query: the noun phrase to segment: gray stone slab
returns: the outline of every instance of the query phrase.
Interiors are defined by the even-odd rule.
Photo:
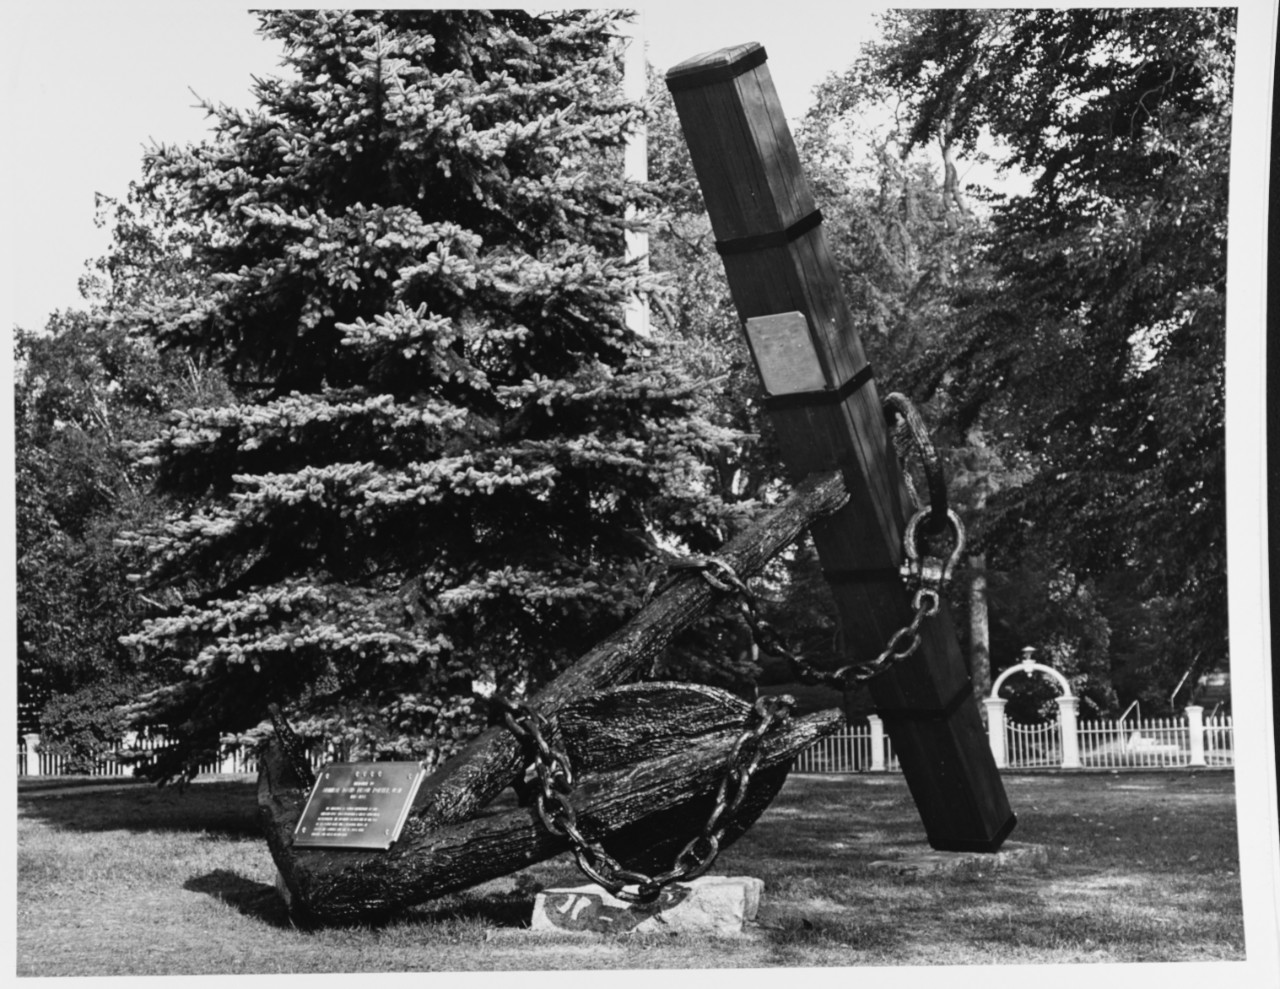
[[[882,848],[883,858],[870,863],[870,869],[904,875],[923,875],[963,871],[990,872],[1013,869],[1033,869],[1046,867],[1048,863],[1047,847],[1039,844],[1016,842],[1007,842],[996,853],[936,851],[923,843]]]
[[[533,932],[586,934],[611,933],[694,933],[734,936],[743,934],[747,923],[756,917],[764,884],[759,878],[748,877],[703,876],[685,883],[673,884],[665,889],[653,904],[633,904],[616,898],[596,884],[545,890],[536,896],[531,927]]]

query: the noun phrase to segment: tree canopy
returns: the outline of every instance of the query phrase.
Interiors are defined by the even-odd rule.
[[[147,603],[134,594],[126,577],[139,560],[115,546],[117,531],[154,520],[163,508],[151,491],[149,471],[130,457],[130,444],[152,437],[165,410],[219,394],[218,379],[187,359],[159,353],[147,340],[134,337],[104,315],[104,296],[93,294],[88,310],[56,313],[40,333],[19,330],[16,337],[15,426],[18,664],[19,704],[38,723],[43,742],[69,759],[68,766],[87,769],[125,726],[115,707],[151,683],[147,669],[118,642],[146,613]]]
[[[950,10],[893,12],[843,89],[870,76],[898,94],[909,147],[936,148],[949,184],[958,153],[1026,174],[1030,191],[992,201],[976,248],[985,276],[956,284],[953,323],[903,371],[913,393],[927,397],[959,446],[975,432],[1013,455],[1028,474],[990,497],[977,533],[994,567],[1015,570],[1020,560],[1039,557],[1057,574],[1046,586],[1111,614],[1112,662],[1144,665],[1150,690],[1164,694],[1192,664],[1201,671],[1226,660],[1226,626],[1223,428],[1227,179],[1235,16],[1231,9],[1072,9],[1054,10]],[[1177,641],[1161,637],[1160,650],[1138,648],[1161,622],[1178,626]]]
[[[662,341],[637,338],[624,327],[623,302],[652,287],[639,266],[621,259],[625,205],[645,194],[622,181],[620,145],[643,111],[622,99],[612,12],[414,11],[359,13],[283,11],[261,14],[262,30],[285,45],[287,76],[258,81],[253,110],[212,107],[214,135],[205,145],[159,149],[146,163],[144,184],[167,216],[204,231],[193,258],[208,275],[188,294],[134,309],[132,319],[158,342],[217,361],[237,391],[235,402],[181,410],[141,452],[180,511],[128,537],[149,559],[140,582],[169,605],[126,641],[167,672],[168,685],[146,697],[139,715],[169,724],[183,742],[156,771],[178,772],[225,733],[252,730],[278,702],[302,732],[351,741],[357,752],[438,756],[485,716],[476,692],[528,690],[585,651],[633,609],[658,540],[694,551],[714,548],[742,511],[716,496],[706,463],[737,435],[703,415],[704,396]]]

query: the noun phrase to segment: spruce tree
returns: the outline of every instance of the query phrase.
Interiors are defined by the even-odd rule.
[[[145,163],[145,185],[168,220],[206,231],[192,260],[211,275],[187,296],[133,311],[133,321],[161,342],[219,362],[237,390],[234,403],[179,411],[141,454],[182,509],[161,525],[126,537],[147,550],[149,565],[138,581],[169,605],[127,639],[168,682],[137,705],[138,718],[167,724],[179,743],[153,769],[161,777],[183,773],[228,734],[262,732],[272,703],[304,734],[348,742],[353,756],[441,757],[477,726],[487,688],[520,695],[566,666],[633,611],[658,545],[701,553],[715,548],[750,504],[728,507],[715,495],[705,463],[737,437],[702,414],[707,399],[662,341],[638,338],[624,327],[627,297],[657,288],[623,253],[624,207],[645,195],[622,180],[620,145],[644,111],[622,98],[614,11],[404,10],[367,13],[280,11],[261,15],[261,30],[284,45],[286,75],[258,81],[251,111],[212,106],[213,138],[199,146],[159,148]]]

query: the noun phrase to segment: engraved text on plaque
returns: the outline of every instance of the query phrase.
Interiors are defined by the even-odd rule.
[[[375,763],[334,763],[321,770],[295,831],[294,847],[328,847],[386,849],[398,838],[425,772],[417,762],[379,762]]]

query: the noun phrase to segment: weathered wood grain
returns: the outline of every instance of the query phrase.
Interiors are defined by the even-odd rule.
[[[865,368],[867,362],[821,226],[797,234],[789,229],[815,206],[759,45],[742,45],[698,56],[673,68],[667,77],[717,241],[721,243],[726,277],[741,320],[798,310],[803,315],[829,390],[836,391]],[[833,575],[832,586],[849,650],[832,660],[832,666],[873,659],[911,618],[910,598],[895,571],[902,558],[901,540],[906,524],[904,488],[873,380],[839,400],[773,409],[770,414],[787,472],[798,477],[816,470],[841,470],[851,498],[843,509],[813,524],[812,533],[824,571]],[[958,701],[968,681],[951,620],[944,612],[925,624],[919,653],[870,682],[871,695],[881,711],[933,847],[996,851],[1015,821],[984,736],[976,703]],[[774,235],[772,243],[748,242],[744,250],[741,238]],[[725,252],[723,242],[735,240],[739,249]],[[849,582],[855,571],[876,575]]]

